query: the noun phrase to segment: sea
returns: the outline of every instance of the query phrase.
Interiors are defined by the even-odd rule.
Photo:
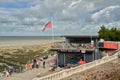
[[[49,36],[0,36],[0,47],[9,46],[13,46],[18,45],[16,46],[23,45],[37,45],[41,44],[52,43],[54,41],[64,40],[64,38],[59,36],[53,36],[55,37]]]

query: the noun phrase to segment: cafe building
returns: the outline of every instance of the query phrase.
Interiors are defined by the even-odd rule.
[[[77,64],[81,59],[87,63],[97,59],[100,59],[101,57],[101,55],[99,51],[98,44],[98,40],[99,40],[98,36],[70,36],[66,35],[68,36],[60,36],[65,38],[65,41],[59,42],[54,43],[54,46],[50,49],[53,51],[57,51],[57,55],[58,53],[57,57],[56,62],[59,67],[63,67],[67,64]]]

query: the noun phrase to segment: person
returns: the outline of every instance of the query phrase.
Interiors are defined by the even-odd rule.
[[[52,66],[52,71],[55,71],[56,65],[55,66],[55,61],[53,59],[52,64],[51,68]]]
[[[9,71],[5,71],[5,76],[8,77],[10,76]]]
[[[55,61],[53,59],[51,63],[52,63],[53,66],[55,63]]]
[[[54,64],[52,68],[52,71],[55,71],[56,65]]]
[[[45,68],[45,59],[43,62],[43,68]]]
[[[36,63],[36,68],[39,68],[39,60],[40,59],[36,58],[36,62],[35,65]]]
[[[33,62],[32,68],[36,68],[36,59],[34,59]]]
[[[9,70],[9,75],[12,75],[15,70],[14,67],[10,67]]]
[[[27,65],[27,70],[30,70],[31,68],[31,64],[29,62]]]

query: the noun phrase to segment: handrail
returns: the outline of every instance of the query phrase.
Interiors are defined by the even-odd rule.
[[[44,76],[40,78],[35,78],[32,80],[59,80],[72,75],[76,73],[82,72],[83,71],[94,67],[105,63],[116,59],[118,58],[118,53],[120,53],[120,51],[117,51],[119,52],[115,52],[117,53],[111,56],[107,56],[102,58],[103,59],[96,60],[92,62],[90,62],[86,64],[81,65],[70,69],[66,69],[59,72],[54,73],[46,76]]]

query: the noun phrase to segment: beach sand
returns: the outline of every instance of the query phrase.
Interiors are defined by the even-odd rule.
[[[4,41],[0,42],[0,51],[12,51],[16,49],[22,49],[23,50],[28,49],[31,50],[29,49],[34,50],[42,49],[43,46],[43,49],[47,49],[51,48],[52,42],[51,40],[20,40],[18,41]],[[62,40],[56,40],[53,42],[60,42],[64,40]]]
[[[0,42],[0,48],[9,47],[19,46],[17,47],[21,46],[27,46],[36,45],[49,44],[53,42],[51,40],[17,40],[19,41],[15,40],[13,41],[4,41]],[[55,40],[54,42],[58,42],[63,40]]]

